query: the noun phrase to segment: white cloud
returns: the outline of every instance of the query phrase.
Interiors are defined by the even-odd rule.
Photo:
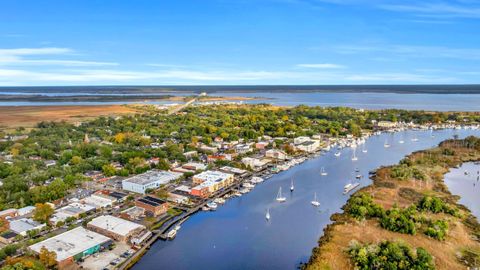
[[[338,69],[345,68],[345,66],[336,64],[326,63],[319,63],[317,64],[300,64],[296,65],[297,67],[304,68],[325,69]]]
[[[427,2],[419,1],[414,4],[394,4],[380,5],[379,8],[386,10],[398,12],[404,12],[413,13],[419,16],[441,18],[480,18],[480,8],[477,1],[476,4],[478,5],[472,5],[472,3],[466,3],[448,4],[444,2],[437,1]]]
[[[66,48],[48,47],[43,48],[22,48],[4,49],[0,49],[0,66],[40,66],[38,65],[47,66],[51,66],[55,65],[62,66],[115,66],[119,63],[108,62],[88,61],[75,60],[53,59],[31,59],[28,57],[36,56],[51,55],[53,56],[70,54],[74,52],[72,49]]]

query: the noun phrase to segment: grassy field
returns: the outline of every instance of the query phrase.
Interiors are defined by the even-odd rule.
[[[477,221],[465,207],[456,203],[458,199],[449,192],[443,181],[444,174],[448,172],[449,168],[467,161],[480,160],[480,151],[450,142],[433,149],[414,153],[408,157],[416,167],[423,172],[426,177],[424,180],[410,179],[399,180],[391,178],[392,166],[379,169],[373,179],[373,184],[357,192],[371,194],[374,202],[386,209],[391,209],[395,203],[400,207],[407,207],[418,202],[426,195],[438,197],[459,209],[461,216],[457,217],[443,213],[421,212],[422,218],[447,221],[449,227],[445,241],[440,241],[423,234],[418,227],[416,235],[394,232],[381,227],[378,218],[369,218],[362,220],[358,220],[346,213],[336,214],[331,218],[336,222],[326,228],[324,236],[319,240],[319,246],[315,248],[309,262],[304,268],[312,270],[323,269],[355,269],[353,264],[346,251],[353,239],[361,243],[378,243],[384,240],[403,242],[412,248],[423,247],[433,256],[436,269],[466,269],[468,263],[465,258],[459,258],[467,250],[476,252],[480,251],[480,226]],[[442,155],[445,148],[452,149],[456,153],[452,155]]]
[[[44,121],[66,121],[74,123],[88,120],[99,116],[118,115],[133,113],[137,111],[134,107],[121,105],[98,105],[93,106],[0,106],[0,129],[11,129],[19,127],[32,128],[39,122]]]

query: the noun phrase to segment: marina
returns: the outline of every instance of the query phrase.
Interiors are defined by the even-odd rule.
[[[396,163],[405,155],[414,151],[434,146],[443,140],[455,136],[463,137],[479,133],[476,129],[448,130],[433,130],[434,138],[428,130],[402,131],[395,133],[383,133],[375,135],[366,140],[365,147],[369,149],[368,153],[361,152],[356,161],[352,161],[349,153],[353,148],[343,147],[339,151],[344,155],[336,156],[333,150],[285,169],[275,174],[262,176],[266,181],[255,186],[255,188],[239,197],[233,196],[215,211],[199,212],[182,225],[181,233],[176,236],[174,241],[157,241],[133,269],[150,269],[160,261],[164,269],[224,269],[228,268],[235,269],[253,268],[270,269],[286,268],[294,269],[302,262],[306,261],[326,225],[331,224],[330,217],[333,213],[341,211],[342,206],[353,192],[343,195],[345,182],[355,181],[355,174],[367,174],[380,166]],[[390,148],[385,148],[384,143],[387,138],[393,142],[397,142],[402,138],[408,139],[408,144],[392,143]],[[295,180],[295,191],[284,195],[280,189],[290,188],[293,176]],[[322,177],[317,173],[322,166],[330,169],[327,176]],[[371,183],[368,178],[357,179],[360,188]],[[317,207],[312,202],[317,200],[323,202]],[[219,257],[227,258],[221,261],[213,259]],[[417,138],[417,143],[411,142],[412,138]]]

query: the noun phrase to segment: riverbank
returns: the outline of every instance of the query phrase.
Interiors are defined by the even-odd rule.
[[[354,240],[361,245],[370,244],[378,244],[382,241],[401,242],[413,249],[423,248],[431,255],[436,269],[464,269],[480,262],[474,255],[480,251],[480,224],[467,208],[458,203],[458,197],[451,194],[443,181],[444,175],[452,168],[469,161],[475,161],[480,159],[480,141],[477,139],[456,140],[447,140],[435,148],[413,153],[400,162],[404,165],[395,165],[378,169],[372,178],[373,184],[363,188],[355,193],[343,208],[345,212],[341,214],[335,214],[330,218],[335,222],[324,229],[324,234],[319,241],[319,246],[315,248],[309,262],[305,265],[305,269],[354,269],[354,259],[348,252]],[[434,213],[420,210],[419,204],[426,196],[438,198],[447,205],[458,210],[458,214],[453,215],[440,211]],[[398,229],[388,224],[394,209],[402,217],[405,210],[413,204],[416,208],[414,214],[409,213],[406,218],[400,217],[395,225],[402,227],[404,223],[414,226],[408,230]],[[370,212],[360,216],[353,210],[359,207],[365,210],[375,209],[386,212],[379,214],[374,214]],[[442,221],[446,222],[448,229],[443,231],[432,225]],[[372,202],[359,206],[359,198],[370,198]],[[443,241],[439,236],[441,232],[446,232]],[[432,234],[430,230],[434,230],[439,234]]]

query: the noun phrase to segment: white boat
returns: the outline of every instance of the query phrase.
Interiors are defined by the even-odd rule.
[[[320,175],[322,176],[326,176],[329,174],[325,171],[324,167],[321,167]]]
[[[367,153],[369,151],[365,148],[365,144],[362,144],[362,151],[363,153]]]
[[[252,177],[250,181],[250,182],[255,184],[260,183],[264,181],[264,179],[260,177]]]
[[[210,208],[206,206],[203,206],[202,209],[202,211],[210,211]]]
[[[218,198],[214,199],[214,202],[217,204],[224,204],[226,202],[225,199],[221,198]]]
[[[167,238],[169,239],[171,239],[175,238],[176,234],[177,234],[177,230],[175,229],[170,230],[167,234]]]
[[[250,183],[246,182],[242,184],[243,187],[248,188],[254,188],[254,185]]]
[[[276,199],[276,201],[280,202],[284,202],[286,201],[286,197],[282,196],[282,189],[280,186]]]
[[[270,213],[268,208],[265,216],[265,217],[267,221],[270,220]]]
[[[343,193],[344,195],[348,193],[359,186],[361,184],[357,182],[355,183],[350,183],[344,186],[344,191]]]
[[[293,192],[294,190],[294,184],[293,179],[292,177],[291,182],[290,191]]]
[[[341,155],[341,151],[340,153],[339,151],[334,154],[337,158],[338,157]]]
[[[214,202],[210,202],[205,205],[210,208],[210,209],[214,211],[215,210],[217,209],[218,205]]]
[[[353,148],[352,161],[357,161],[358,159],[356,156],[356,152],[355,148]]]
[[[389,145],[388,140],[385,140],[384,146],[385,148],[389,148],[390,147],[390,143]]]
[[[314,194],[314,200],[311,201],[311,204],[316,207],[320,206],[320,202],[317,200],[316,191]]]
[[[412,142],[417,142],[418,140],[418,139],[415,135],[414,138],[411,139]]]
[[[404,142],[404,140],[399,140],[399,144],[403,144]]]
[[[242,194],[245,194],[251,191],[249,190],[251,189],[245,188],[242,189],[238,191]]]
[[[241,197],[242,195],[242,193],[238,192],[236,192],[232,195],[236,197]]]

